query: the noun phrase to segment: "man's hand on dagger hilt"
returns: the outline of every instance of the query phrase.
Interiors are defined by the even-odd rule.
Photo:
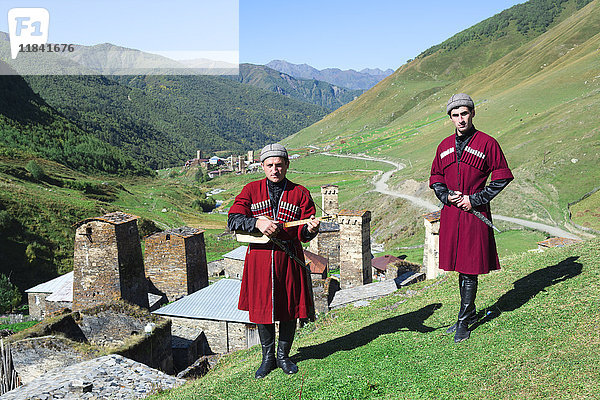
[[[449,194],[448,198],[448,202],[449,201],[457,207],[465,211],[469,211],[472,209],[472,205],[471,205],[469,196],[468,195],[464,195],[459,191],[454,191],[454,194]]]

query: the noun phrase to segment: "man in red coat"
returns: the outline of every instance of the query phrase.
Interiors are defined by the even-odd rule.
[[[258,331],[261,342],[263,358],[261,365],[255,374],[256,378],[262,378],[279,366],[286,374],[295,374],[299,369],[288,357],[295,333],[297,318],[314,319],[314,307],[309,272],[272,241],[266,244],[249,244],[245,260],[238,309],[249,311],[249,319],[258,325]],[[266,178],[247,184],[236,198],[229,212],[228,221],[228,229],[250,232],[260,231],[265,235],[276,238],[300,260],[304,261],[301,242],[307,242],[317,235],[320,221],[314,218],[315,206],[308,190],[302,186],[293,183],[286,178],[289,161],[287,150],[281,144],[271,144],[262,149],[260,159]],[[292,221],[313,218],[305,225],[286,228],[281,227],[283,222]],[[275,357],[275,321],[279,321],[279,336],[277,352]]]
[[[469,211],[475,209],[491,220],[489,203],[513,178],[504,155],[497,141],[489,135],[475,129],[472,122],[475,112],[473,100],[467,94],[461,93],[452,96],[447,105],[447,111],[456,129],[454,133],[443,140],[438,147],[431,169],[430,186],[443,204],[441,213],[439,247],[439,265],[442,270],[459,272],[459,283],[461,302],[457,323],[448,329],[448,333],[455,332],[455,343],[470,338],[469,325],[473,323],[476,315],[475,301],[479,274],[485,274],[492,270],[500,269],[493,230]],[[491,180],[486,187],[486,181],[491,174]]]

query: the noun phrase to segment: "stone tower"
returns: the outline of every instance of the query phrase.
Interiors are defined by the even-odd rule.
[[[445,272],[439,268],[439,232],[441,211],[437,211],[424,215],[423,214],[425,229],[425,238],[423,260],[423,264],[425,268],[427,279],[434,279],[441,274]]]
[[[254,163],[254,152],[253,150],[249,150],[247,154],[247,160],[249,163],[250,164]]]
[[[74,252],[73,310],[79,310],[121,299],[148,309],[147,283],[145,278],[142,254],[137,224],[137,217],[120,212],[113,212],[100,217],[87,219],[76,224]]]
[[[160,294],[164,294],[170,302],[208,286],[208,274],[203,230],[187,227],[182,227],[153,234],[145,239],[145,265],[146,275],[151,284],[151,289],[156,289]]]
[[[371,212],[366,210],[341,210],[338,215],[338,221],[340,228],[340,268],[341,288],[345,289],[367,284],[372,282],[371,250],[370,241],[370,228]]]
[[[337,215],[339,211],[339,206],[338,197],[339,187],[336,185],[325,185],[321,187],[322,201],[322,209],[324,213],[328,215]]]

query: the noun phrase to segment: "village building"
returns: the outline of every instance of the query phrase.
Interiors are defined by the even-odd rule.
[[[537,242],[538,248],[539,251],[543,251],[550,248],[559,247],[563,247],[580,242],[582,240],[559,237],[553,237],[547,239],[543,241]]]
[[[120,212],[113,212],[100,217],[90,218],[79,222],[75,225],[76,229],[74,249],[73,310],[79,310],[120,299],[145,308],[149,308],[148,297],[148,287],[145,276],[142,253],[136,216]]]
[[[328,259],[324,257],[311,252],[312,251],[304,250],[304,255],[305,261],[311,272],[311,276],[313,281],[320,279],[326,279],[328,274]]]
[[[43,319],[49,314],[64,308],[72,309],[73,271],[35,286],[25,291],[28,297],[29,311],[29,315],[39,319]]]
[[[145,272],[150,284],[150,291],[156,294],[165,295],[168,301],[173,301],[208,286],[208,273],[204,237],[204,230],[188,227],[181,227],[153,234],[145,238],[145,252],[144,256]]]
[[[248,311],[242,311],[237,308],[241,286],[241,280],[224,278],[209,286],[176,301],[152,313],[172,319],[173,332],[177,330],[191,332],[192,336],[197,337],[200,332],[204,332],[210,351],[216,353],[227,353],[232,351],[246,349],[259,343],[256,325],[250,322]]]
[[[387,254],[385,255],[373,258],[371,261],[373,269],[373,276],[378,278],[380,280],[384,280],[387,276],[388,270],[393,270],[392,274],[397,274],[397,268],[387,268],[402,262],[402,260],[392,255]],[[390,278],[394,278],[397,276],[390,276]]]
[[[321,187],[323,216],[327,215],[334,216],[334,221],[322,221],[319,227],[319,233],[309,244],[309,251],[324,257],[328,259],[330,269],[336,269],[340,268],[340,227],[336,220],[339,209],[338,197],[339,189],[337,185],[325,185]]]
[[[439,232],[441,211],[437,211],[423,215],[425,230],[425,236],[423,260],[424,269],[426,274],[426,279],[434,279],[445,272],[439,268]]]
[[[367,210],[341,210],[338,215],[338,222],[340,226],[340,274],[341,288],[346,289],[367,284],[372,282],[372,275],[370,239],[370,228],[371,212]]]
[[[226,278],[230,278],[242,280],[244,266],[244,262],[247,252],[248,246],[240,246],[235,249],[223,255],[223,266],[224,274]]]

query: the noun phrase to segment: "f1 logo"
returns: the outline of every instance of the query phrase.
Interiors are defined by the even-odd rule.
[[[46,44],[48,39],[49,17],[49,12],[44,8],[13,8],[8,11],[8,17],[9,33],[11,49],[11,55],[12,59],[16,58],[22,46],[37,44],[39,45]]]

